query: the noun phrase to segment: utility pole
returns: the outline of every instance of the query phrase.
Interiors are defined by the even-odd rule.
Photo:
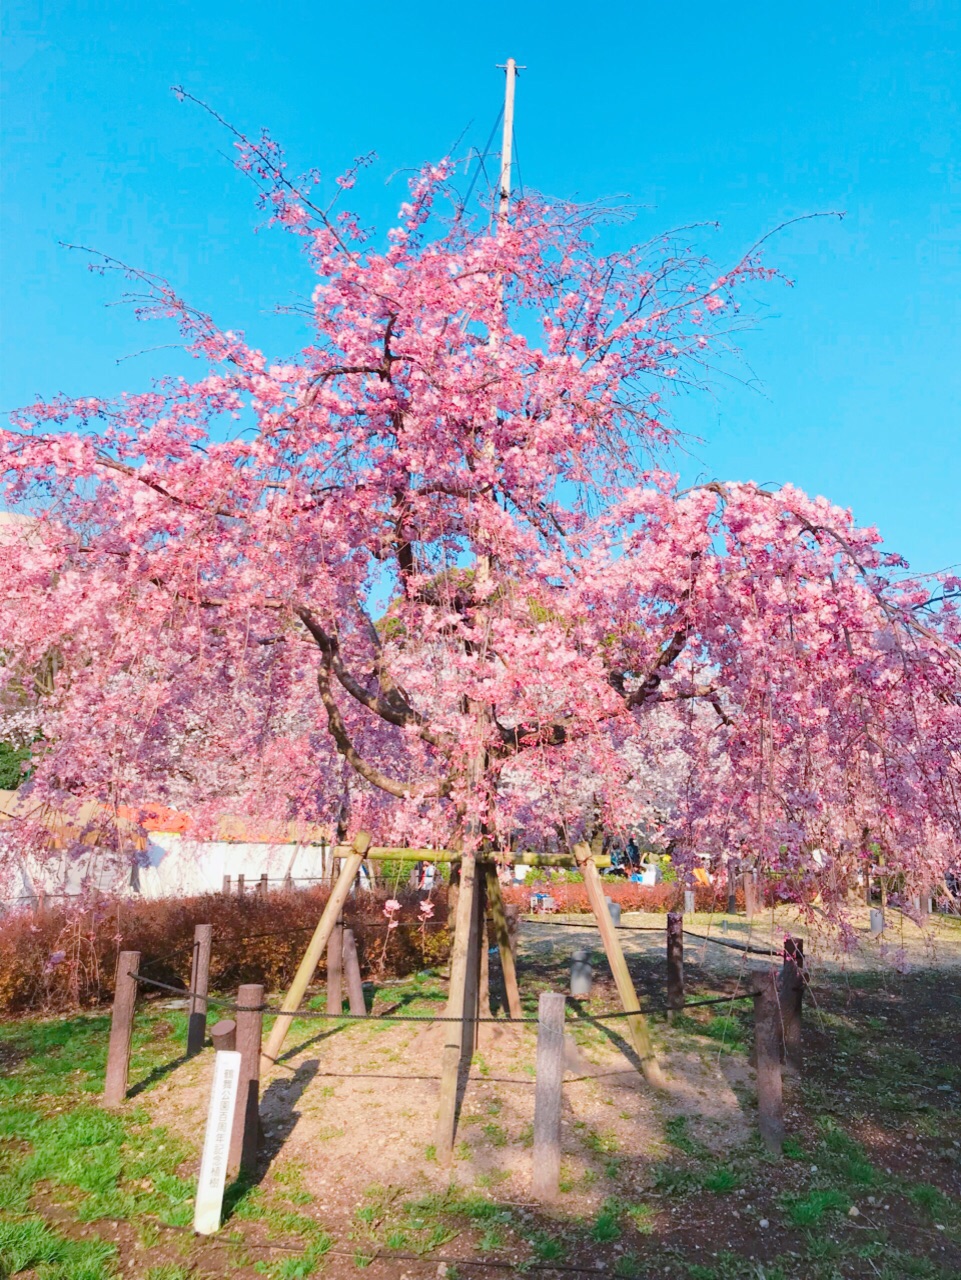
[[[514,59],[509,58],[504,68],[506,73],[505,95],[499,189],[499,202],[498,221],[503,224],[507,221],[511,190],[511,176],[515,87],[518,67]]]

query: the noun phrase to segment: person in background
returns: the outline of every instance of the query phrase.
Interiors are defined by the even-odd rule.
[[[641,863],[641,853],[635,837],[632,835],[627,842],[626,851],[626,855],[629,866],[628,873],[638,870]]]

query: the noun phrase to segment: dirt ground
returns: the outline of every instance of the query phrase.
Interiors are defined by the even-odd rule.
[[[435,1129],[444,1025],[445,981],[434,970],[365,988],[372,1014],[415,1017],[419,1021],[297,1019],[277,1065],[261,1083],[262,1142],[256,1175],[228,1187],[223,1228],[215,1237],[195,1238],[189,1225],[213,1067],[212,1051],[184,1059],[185,1003],[161,994],[138,1007],[128,1101],[117,1114],[99,1107],[108,1021],[103,1012],[0,1025],[0,1266],[27,1280],[358,1280],[493,1280],[519,1274],[555,1280],[584,1276],[645,1280],[960,1280],[961,1274],[961,1060],[959,1054],[961,924],[937,919],[927,934],[890,912],[886,935],[872,939],[865,910],[845,949],[830,943],[816,916],[805,925],[785,913],[754,920],[701,916],[685,919],[686,998],[724,997],[665,1020],[664,916],[625,916],[621,938],[667,1080],[663,1092],[647,1087],[617,1012],[618,1002],[596,932],[586,920],[537,919],[521,924],[518,967],[525,1016],[534,1015],[541,990],[567,990],[571,952],[586,949],[596,975],[591,998],[568,1002],[560,1196],[550,1205],[535,1203],[531,1192],[536,1025],[487,1023],[463,1079],[455,1147],[449,1165],[437,1159]],[[752,1045],[751,970],[775,964],[785,935],[803,936],[811,975],[805,1004],[803,1073],[785,1079],[786,1143],[779,1159],[767,1154],[758,1138]],[[491,955],[492,992],[499,996],[498,960]],[[322,990],[309,1003],[322,1015]]]
[[[695,1011],[674,1027],[655,1019],[655,1041],[670,1084],[663,1094],[653,1093],[640,1077],[618,1022],[590,1022],[589,1017],[617,1007],[594,930],[545,921],[522,926],[519,967],[529,1010],[539,989],[564,989],[571,950],[584,946],[595,955],[594,997],[569,1022],[564,1095],[562,1193],[550,1209],[532,1203],[530,1191],[536,1032],[533,1026],[485,1026],[464,1088],[454,1158],[449,1168],[438,1164],[433,1146],[443,1026],[407,1023],[296,1023],[279,1066],[262,1083],[263,1156],[257,1192],[268,1199],[291,1184],[337,1244],[325,1254],[322,1274],[337,1277],[502,1276],[509,1273],[771,1278],[873,1275],[961,1276],[961,1232],[919,1215],[908,1188],[913,1182],[958,1195],[959,1124],[956,1028],[960,1002],[949,975],[961,962],[961,926],[941,921],[928,936],[896,916],[882,940],[870,939],[866,912],[854,947],[843,952],[791,918],[686,920],[685,964],[689,993],[742,993],[750,969],[771,961],[694,938],[695,934],[762,947],[780,944],[786,932],[805,937],[812,978],[805,1036],[809,1067],[803,1083],[787,1085],[787,1123],[795,1158],[772,1164],[757,1147],[752,1071],[747,1058],[750,1001]],[[817,1139],[840,1123],[879,1175],[861,1173],[840,1190],[858,1216],[784,1214],[785,1194],[818,1196]],[[211,1057],[181,1065],[150,1093],[152,1119],[196,1141],[206,1114]],[[638,989],[654,1003],[663,1001],[663,917],[629,916],[623,923],[653,930],[620,933]],[[437,1010],[442,988],[426,976],[421,982],[370,989],[377,1012]],[[266,1207],[263,1222],[235,1258],[238,1270],[298,1246],[272,1236]],[[895,1036],[923,1043],[927,1060],[906,1063],[883,1046]],[[444,1197],[480,1194],[491,1211],[464,1218],[453,1201],[445,1219]],[[841,1262],[808,1257],[821,1229],[837,1234]],[[872,1064],[892,1066],[879,1086],[872,1085]],[[415,1226],[418,1211],[438,1242]]]

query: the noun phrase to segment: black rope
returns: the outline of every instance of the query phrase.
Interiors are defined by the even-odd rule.
[[[132,971],[128,976],[142,983],[186,997],[203,1000],[234,1012],[257,1012],[301,1020],[360,1020],[404,1023],[473,1022],[499,1024],[510,1023],[537,1024],[540,1020],[537,1016],[514,1018],[509,1016],[468,1018],[448,1015],[412,1015],[335,1013],[311,1009],[286,1010],[269,1005],[245,1006],[163,983]],[[592,1022],[613,1020],[646,1014],[650,1012],[668,1012],[668,1005],[649,1007],[643,1010],[624,1010],[581,1017],[578,1021]],[[742,995],[728,995],[687,1002],[683,1006],[671,1007],[670,1011],[680,1011],[684,1009],[754,997],[749,993]]]
[[[703,935],[685,931],[684,937],[691,937],[725,947],[755,954],[770,956],[783,956],[785,951],[777,949],[768,949],[760,948],[730,940],[724,940],[707,935]]]
[[[585,914],[585,924],[581,924],[575,921],[543,919],[532,919],[526,915],[523,919],[525,924],[539,925],[553,927],[568,927],[582,929],[589,929],[596,924],[596,918],[592,915]],[[623,930],[630,931],[666,933],[666,927],[656,926],[639,926],[624,924],[616,924],[612,927]]]

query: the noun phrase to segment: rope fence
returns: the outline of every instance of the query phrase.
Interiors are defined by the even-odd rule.
[[[403,1023],[476,1022],[502,1025],[506,1023],[525,1024],[538,1024],[538,1017],[483,1016],[468,1018],[445,1015],[358,1014],[307,1009],[287,1010],[267,1004],[248,1006],[162,982],[137,972],[128,972],[127,976],[135,981],[176,995],[183,998],[200,1000],[230,1012],[256,1012],[268,1015],[290,1017],[298,1020],[365,1021],[377,1021]],[[576,1020],[590,1022],[615,1020],[650,1012],[668,1012],[666,1005],[649,1005],[643,1010],[619,1011],[582,1017]],[[753,998],[750,993],[710,997],[685,1002],[683,1009],[712,1005]],[[572,998],[567,996],[575,1009],[581,1008]]]

